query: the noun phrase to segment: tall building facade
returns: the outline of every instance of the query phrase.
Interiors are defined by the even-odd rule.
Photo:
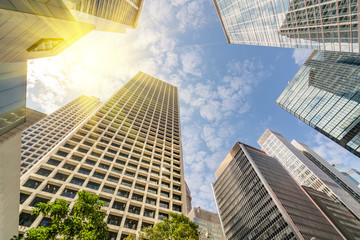
[[[216,181],[213,185],[213,189],[220,218],[226,238],[230,240],[241,239],[310,239],[314,237],[317,239],[344,239],[343,237],[327,219],[326,217],[291,176],[287,172],[275,158],[268,156],[265,152],[238,142],[235,145],[216,171]]]
[[[349,0],[343,1],[339,0],[329,1],[322,0],[318,1],[289,0],[259,1],[235,0],[230,1],[224,0],[213,0],[228,42],[238,44],[267,46],[293,48],[305,48],[319,50],[350,52],[359,52],[359,43],[358,34],[359,30],[358,21],[358,5],[357,0]]]
[[[315,164],[279,133],[267,129],[258,141],[258,142],[262,149],[270,156],[275,157],[296,181],[301,185],[307,186],[323,192],[336,201],[343,204],[355,215],[360,219],[360,200],[351,195],[341,187],[320,168]]]
[[[45,224],[47,220],[40,217],[35,217],[30,214],[33,207],[40,202],[54,201],[60,198],[65,199],[73,205],[78,191],[83,190],[100,195],[100,199],[107,204],[103,209],[108,215],[106,220],[109,225],[112,239],[119,239],[152,225],[158,220],[168,216],[170,211],[186,214],[186,190],[183,169],[180,130],[178,92],[176,87],[143,73],[139,72],[96,111],[91,117],[78,127],[67,137],[25,174],[21,177],[20,214],[20,234],[30,228]]]
[[[216,240],[225,240],[222,229],[220,220],[218,214],[216,213],[201,209],[200,207],[195,207],[197,208],[192,208],[187,215],[189,219],[199,225],[198,231],[199,235],[199,240],[203,239]]]
[[[22,134],[21,161],[21,176],[25,173],[50,151],[72,131],[96,110],[100,106],[101,102],[96,97],[89,97],[82,95],[44,118],[40,121],[26,129]]]
[[[343,164],[334,164],[333,166],[339,171],[348,179],[360,188],[360,173],[359,171],[355,169],[351,169],[351,168]]]
[[[333,166],[320,156],[314,151],[306,145],[295,140],[292,140],[291,144],[295,147],[301,152],[311,161],[319,168],[325,173],[341,187],[347,192],[356,200],[360,203],[360,188],[359,188],[349,179],[344,174],[340,172]]]
[[[352,213],[341,204],[336,202],[328,196],[323,192],[321,192],[309,187],[303,186],[303,188],[314,201],[334,224],[338,230],[342,233],[347,240],[353,240],[360,239],[360,221],[354,217]]]
[[[191,211],[192,207],[192,201],[191,192],[186,182],[185,181],[186,193],[186,213],[189,213]]]
[[[360,157],[360,87],[360,70],[359,66],[360,60],[360,55],[352,53],[324,52],[314,51],[296,74],[276,101],[279,106],[332,140],[356,155]]]
[[[10,239],[12,236],[17,234],[17,227],[19,219],[18,214],[19,205],[18,203],[20,191],[19,187],[20,183],[20,175],[19,168],[20,170],[21,147],[21,132],[25,129],[46,116],[46,115],[28,108],[26,109],[19,108],[20,116],[25,115],[26,117],[26,121],[16,125],[10,130],[0,136],[0,175],[1,179],[0,184],[0,239]],[[13,118],[18,119],[18,117],[14,114]],[[7,121],[12,121],[12,118],[5,120]],[[4,121],[1,117],[0,121]]]

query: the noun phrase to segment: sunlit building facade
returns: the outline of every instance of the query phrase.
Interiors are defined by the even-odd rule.
[[[117,240],[151,225],[167,216],[170,211],[186,214],[186,189],[184,181],[181,146],[178,93],[177,88],[156,78],[140,72],[135,76],[98,109],[93,115],[77,128],[25,174],[21,177],[20,214],[20,234],[32,227],[47,224],[49,219],[30,215],[32,208],[39,202],[55,201],[60,198],[65,199],[73,206],[77,191],[84,190],[100,195],[100,199],[107,204],[103,209],[108,215],[106,220],[110,229],[110,239]]]
[[[216,181],[213,185],[213,189],[220,218],[226,238],[230,240],[245,239],[310,239],[314,237],[317,239],[344,239],[342,236],[320,210],[311,200],[300,186],[288,173],[275,158],[268,156],[265,152],[239,142],[235,145],[216,171]]]
[[[360,219],[360,202],[356,193],[350,195],[348,191],[346,191],[335,181],[312,161],[301,152],[292,144],[279,133],[267,129],[258,141],[259,144],[264,152],[278,160],[282,165],[300,185],[311,187],[316,190],[324,192],[335,201],[343,204],[355,215]]]
[[[98,98],[82,95],[44,118],[35,124],[26,129],[22,134],[21,161],[21,176],[25,173],[50,151],[74,129],[79,125],[99,107],[101,103]]]
[[[338,51],[349,52],[359,52],[358,25],[358,4],[357,0],[348,0],[344,1],[340,0],[328,1],[279,0],[269,1],[262,0],[258,1],[236,0],[214,0],[215,5],[228,42],[238,44],[267,46],[293,48],[308,48],[318,50]]]
[[[19,205],[18,203],[20,191],[19,187],[20,183],[20,175],[19,168],[20,170],[21,146],[21,132],[47,115],[28,108],[19,108],[20,116],[24,118],[24,120],[26,115],[26,121],[20,123],[12,127],[13,128],[0,136],[0,174],[1,178],[0,185],[0,239],[10,239],[12,236],[17,234],[18,229],[17,227],[19,219],[18,214]],[[12,122],[19,119],[19,116],[14,113],[13,118],[4,119],[0,117],[0,121],[7,121]]]
[[[333,166],[339,171],[347,178],[356,185],[360,188],[360,172],[358,170],[354,169],[352,169],[344,164],[334,164]]]
[[[334,52],[314,51],[296,74],[276,101],[278,105],[299,119],[315,129],[351,152],[360,157],[360,92],[360,67],[359,69],[360,58],[360,54]]]
[[[220,220],[218,214],[213,212],[208,211],[200,208],[201,207],[197,207],[191,209],[187,216],[189,219],[199,225],[198,231],[199,235],[199,239],[220,240],[225,240],[222,229]]]

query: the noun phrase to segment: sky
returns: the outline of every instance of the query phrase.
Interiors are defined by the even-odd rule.
[[[194,206],[212,211],[216,211],[211,185],[215,180],[215,171],[237,141],[259,148],[257,141],[266,129],[277,131],[289,140],[295,139],[306,144],[331,163],[344,163],[353,168],[360,169],[360,162],[358,158],[294,117],[276,105],[275,101],[312,51],[228,44],[212,1],[204,0],[168,0],[165,5],[163,0],[148,0],[145,4],[140,20],[138,29],[128,31],[124,34],[93,31],[56,57],[32,60],[28,64],[28,87],[27,106],[45,113],[50,113],[82,94],[97,97],[104,101],[140,70],[177,86],[180,94],[180,114],[185,178],[190,188]]]

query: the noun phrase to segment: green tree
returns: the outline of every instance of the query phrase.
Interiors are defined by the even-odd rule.
[[[197,228],[199,227],[197,224],[191,221],[185,216],[181,214],[169,213],[169,218],[164,218],[164,220],[157,223],[154,226],[144,229],[144,231],[138,234],[138,239],[143,240],[143,239],[154,240],[198,240]],[[133,235],[132,235],[124,239],[129,240],[134,240],[137,238]]]
[[[107,240],[109,233],[107,224],[104,220],[106,213],[100,211],[101,207],[105,205],[105,203],[99,200],[99,196],[91,194],[85,191],[78,191],[78,197],[72,211],[71,210],[67,201],[60,199],[54,203],[50,202],[46,203],[39,203],[35,209],[34,207],[32,214],[37,215],[50,216],[52,223],[50,226],[44,227],[40,226],[29,230],[24,237],[18,237],[14,236],[12,240],[22,239],[25,240],[45,240],[43,239],[52,240],[58,239],[67,240]]]

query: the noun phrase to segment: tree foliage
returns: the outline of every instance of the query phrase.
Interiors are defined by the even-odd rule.
[[[67,201],[60,199],[54,203],[50,202],[46,203],[39,203],[35,209],[34,207],[32,214],[37,215],[50,216],[52,224],[46,227],[41,226],[34,228],[32,228],[21,238],[14,236],[12,240],[20,239],[27,240],[41,240],[45,239],[52,240],[58,239],[67,240],[107,240],[109,233],[107,224],[104,220],[106,213],[100,211],[101,207],[105,205],[105,203],[99,200],[99,196],[91,194],[85,191],[78,191],[78,198],[71,212]]]
[[[143,240],[147,239],[150,240],[198,240],[197,230],[198,226],[197,224],[191,221],[185,216],[181,214],[169,213],[169,218],[164,218],[164,220],[157,223],[154,226],[144,229],[144,231],[138,234],[138,239]],[[124,239],[129,240],[134,240],[137,238],[133,235],[132,235]]]

